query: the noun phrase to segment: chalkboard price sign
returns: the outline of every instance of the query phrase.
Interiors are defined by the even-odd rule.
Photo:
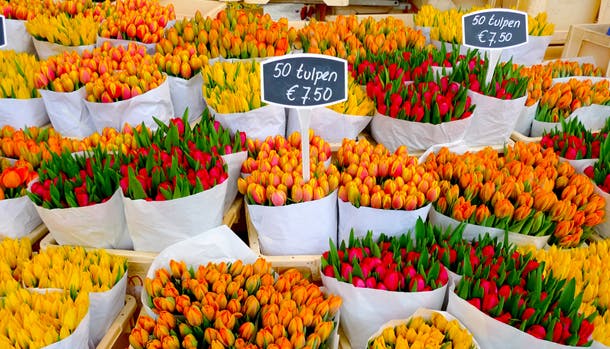
[[[307,108],[331,105],[347,99],[347,61],[334,57],[316,54],[293,54],[267,60],[261,63],[261,98],[263,102],[294,108]]]
[[[470,13],[462,17],[463,25],[463,42],[465,46],[483,49],[503,49],[518,46],[527,43],[528,37],[528,18],[525,12],[503,9],[489,9]]]
[[[0,15],[0,48],[6,46],[7,42],[6,33],[6,24],[5,17],[2,15]]]

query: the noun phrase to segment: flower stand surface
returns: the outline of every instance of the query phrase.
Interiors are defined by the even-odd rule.
[[[131,329],[137,306],[136,298],[128,294],[125,299],[125,304],[117,317],[110,327],[105,335],[96,347],[96,349],[111,349],[117,347],[120,338],[122,334],[127,333]]]

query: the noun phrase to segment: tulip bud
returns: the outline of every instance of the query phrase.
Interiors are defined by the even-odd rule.
[[[186,349],[196,349],[198,346],[198,342],[196,338],[193,334],[186,334],[188,335],[184,336],[182,343],[183,348]]]
[[[180,343],[179,339],[175,336],[171,335],[166,335],[168,336],[163,337],[161,341],[162,343],[162,349],[179,349],[180,347]]]
[[[274,342],[274,338],[273,335],[269,329],[265,328],[263,328],[256,333],[256,343],[260,348],[264,348],[268,346],[270,344]]]
[[[147,331],[142,328],[136,327],[131,332],[129,336],[129,344],[135,349],[144,349],[148,341],[149,335]]]
[[[194,305],[190,305],[186,310],[184,314],[186,319],[189,324],[190,325],[194,327],[200,326],[203,322],[203,314],[201,310],[198,306]]]

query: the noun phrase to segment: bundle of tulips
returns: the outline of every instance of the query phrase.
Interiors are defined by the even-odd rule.
[[[575,173],[574,168],[568,163],[560,162],[558,157],[552,149],[542,150],[540,144],[534,143],[525,144],[518,142],[513,146],[506,147],[503,156],[488,148],[478,152],[459,155],[451,153],[446,148],[428,158],[424,165],[438,174],[440,181],[441,195],[434,207],[440,213],[456,220],[521,234],[539,236],[552,233],[551,242],[565,247],[578,245],[587,234],[590,228],[603,221],[605,204],[603,198],[593,192],[594,186],[585,175]]]
[[[7,99],[28,99],[40,97],[34,83],[34,76],[39,70],[40,63],[35,56],[24,53],[16,53],[13,51],[0,51],[0,98]],[[34,126],[42,126],[40,125],[31,125]]]
[[[575,118],[568,121],[563,119],[561,122],[561,130],[554,129],[549,132],[544,134],[540,142],[543,148],[552,148],[559,156],[568,160],[598,159],[600,155],[601,143],[605,140],[610,129],[610,124],[608,121],[606,126],[601,130],[597,132],[593,132],[587,129],[578,119]]]
[[[215,348],[226,347],[244,348],[281,347],[292,347],[329,348],[332,341],[332,333],[336,328],[335,317],[342,303],[341,298],[333,295],[325,296],[317,286],[304,279],[300,272],[293,269],[286,271],[276,278],[273,273],[270,264],[260,258],[253,264],[245,264],[239,260],[232,262],[192,266],[173,260],[169,261],[169,269],[156,269],[154,278],[145,278],[145,289],[151,301],[149,305],[158,316],[156,320],[142,315],[128,338],[133,349],[168,346],[178,348],[196,348],[203,345]]]
[[[65,46],[75,46],[92,45],[96,43],[97,35],[99,24],[93,17],[84,16],[82,13],[72,16],[67,13],[63,12],[55,16],[48,15],[40,16],[30,20],[26,24],[26,29],[35,39]]]
[[[593,105],[610,105],[610,95],[609,80],[604,80],[594,83],[590,80],[586,80],[570,79],[568,82],[555,84],[542,95],[536,115],[535,120],[545,122],[557,123],[564,119],[568,118],[573,112],[582,107]]]

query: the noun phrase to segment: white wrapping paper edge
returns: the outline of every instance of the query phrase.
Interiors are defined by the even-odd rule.
[[[208,104],[207,104],[212,116],[226,128],[230,130],[231,135],[235,135],[237,131],[241,131],[246,132],[248,138],[264,140],[266,137],[278,135],[285,136],[286,126],[286,117],[284,108],[274,105],[267,105],[257,109],[242,113],[237,113],[221,114],[217,112]]]
[[[90,303],[89,307],[90,321],[91,325],[89,343],[91,348],[97,346],[105,335],[125,304],[125,300],[127,284],[127,270],[123,276],[110,290],[103,292],[93,292],[89,293],[89,299]]]
[[[423,307],[440,310],[447,291],[447,285],[431,291],[423,292],[394,292],[375,289],[359,288],[345,282],[341,282],[334,278],[330,278],[321,273],[322,282],[329,292],[341,296],[343,300],[341,307],[341,317],[342,327],[350,342],[352,348],[366,348],[367,340],[376,330],[389,320],[410,316],[419,308]]]
[[[322,199],[277,207],[245,204],[252,224],[257,231],[262,255],[319,255],[328,250],[329,238],[335,243],[337,239],[337,189]]]
[[[414,318],[420,317],[429,322],[432,318],[433,313],[437,313],[443,316],[447,321],[451,321],[456,320],[461,328],[469,331],[465,325],[451,314],[445,311],[435,310],[423,308],[419,308],[410,316],[408,318],[402,319],[391,320],[381,326],[379,330],[372,335],[367,342],[367,343],[382,335],[383,331],[387,328],[394,328],[398,326],[403,324],[407,324]],[[473,347],[470,349],[479,349],[481,348],[476,340],[473,335]]]
[[[390,236],[399,236],[408,232],[414,228],[418,218],[426,221],[432,204],[429,204],[413,211],[376,209],[369,207],[361,207],[357,208],[349,202],[344,202],[338,198],[339,225],[338,234],[338,240],[339,244],[343,240],[349,240],[351,228],[354,228],[354,237],[364,237],[370,229],[373,233],[373,239],[376,241],[381,233]]]
[[[310,129],[313,129],[315,134],[319,136],[329,143],[341,143],[344,138],[355,139],[366,127],[373,118],[370,116],[362,116],[342,114],[328,108],[315,108],[311,110],[311,114]],[[286,134],[289,135],[296,131],[300,131],[298,114],[298,110],[290,107],[288,111]]]
[[[90,328],[91,327],[90,320],[90,311],[88,311],[71,335],[58,342],[52,344],[47,346],[43,347],[43,349],[67,349],[84,348],[88,348],[88,344]]]
[[[566,120],[569,121],[576,117],[584,126],[588,130],[594,131],[602,129],[605,126],[606,118],[610,116],[610,106],[593,104],[595,105],[585,106],[574,110]],[[537,137],[542,136],[545,131],[549,132],[554,129],[560,129],[562,123],[545,122],[539,121],[534,119],[532,123],[531,134],[532,137]]]
[[[517,132],[521,133],[522,135],[529,136],[531,132],[532,124],[535,117],[536,111],[538,107],[539,101],[536,102],[536,103],[530,106],[525,106],[520,114],[514,129]]]
[[[0,126],[9,125],[17,129],[24,128],[27,126],[43,126],[49,124],[49,118],[42,98],[19,99],[7,98],[0,98]]]
[[[21,238],[26,236],[42,223],[42,221],[36,210],[36,208],[32,201],[27,196],[23,196],[18,198],[0,200],[0,237]]]
[[[40,89],[39,92],[41,95],[50,120],[54,128],[64,136],[82,138],[87,137],[92,134],[96,130],[88,110],[84,103],[86,96],[86,90],[84,86],[77,90],[72,92],[58,92]]]
[[[376,112],[371,123],[371,133],[374,139],[379,143],[381,143],[392,152],[402,145],[406,145],[409,151],[424,151],[437,144],[453,143],[462,140],[470,127],[474,114],[468,118],[434,125],[433,124],[396,119]]]
[[[8,19],[4,18],[7,42],[7,45],[1,48],[0,50],[13,50],[18,53],[23,52],[31,54],[35,54],[36,52],[31,35],[27,31],[24,20]]]
[[[508,140],[516,125],[519,117],[524,107],[527,96],[511,100],[503,100],[487,96],[468,90],[468,95],[472,100],[472,104],[476,105],[472,118],[471,124],[464,136],[464,140],[468,145],[475,146],[502,144]]]
[[[569,346],[538,339],[516,328],[495,319],[482,312],[466,301],[457,296],[454,291],[455,285],[449,286],[449,301],[447,311],[452,314],[466,326],[478,341],[482,348],[506,349],[517,348],[556,349],[581,348],[583,347]]]
[[[503,241],[505,230],[491,227],[486,227],[467,223],[463,233],[463,238],[466,240],[473,240],[483,236],[487,233],[493,238],[497,237],[499,241]],[[508,241],[518,246],[522,246],[533,245],[539,249],[543,248],[547,243],[551,235],[541,236],[539,237],[510,232],[508,232]],[[455,228],[459,225],[458,221],[452,218],[438,212],[432,207],[430,211],[429,220],[432,224],[446,228],[451,226]]]
[[[193,122],[199,118],[206,107],[202,94],[203,79],[201,74],[197,72],[191,79],[187,80],[178,77],[168,76],[171,99],[175,116],[182,116],[186,108],[188,108],[188,118],[189,122]]]
[[[237,196],[237,180],[239,179],[241,170],[242,163],[247,159],[248,154],[246,150],[226,155],[222,155],[223,161],[227,164],[228,172],[229,176],[227,180],[227,189],[224,201],[222,214],[226,213],[229,208]]]
[[[504,62],[509,61],[512,57],[512,63],[516,64],[529,66],[542,63],[544,56],[553,36],[536,36],[528,35],[528,41],[526,44],[512,48],[504,49],[501,52],[500,60]]]
[[[172,200],[157,201],[134,200],[124,197],[123,202],[128,233],[133,242],[134,250],[143,251],[158,252],[171,245],[194,236],[202,232],[221,225],[222,221],[223,208],[228,182],[228,178],[225,181],[209,189],[196,194]]]
[[[192,266],[205,265],[210,262],[214,263],[227,262],[231,262],[239,259],[245,264],[250,264],[255,262],[258,257],[228,226],[222,225],[185,240],[181,241],[170,246],[161,251],[152,262],[147,272],[146,277],[152,279],[157,269],[165,268],[169,269],[169,261],[173,259],[177,261],[184,261],[187,266]],[[142,304],[148,315],[155,319],[158,317],[152,310],[148,301],[148,295],[144,287],[142,288],[141,297]]]
[[[119,187],[109,200],[104,203],[99,203],[91,206],[70,208],[48,209],[35,205],[36,210],[47,227],[51,235],[61,245],[76,245],[100,248],[107,248],[130,249],[132,245],[127,230],[122,202],[122,193]]]
[[[170,95],[169,84],[167,79],[157,87],[142,94],[129,99],[110,103],[103,103],[84,101],[97,131],[101,133],[106,126],[117,130],[121,130],[126,122],[131,125],[138,125],[143,122],[150,128],[154,130],[158,125],[154,122],[153,116],[167,124],[170,119],[174,117],[174,112]]]
[[[605,192],[594,183],[594,192],[604,198],[606,202],[605,211],[605,217],[603,222],[595,226],[594,228],[602,237],[606,238],[610,238],[610,194]]]
[[[40,60],[45,60],[52,56],[60,54],[64,52],[77,52],[80,56],[86,50],[93,51],[97,44],[84,45],[76,46],[67,46],[37,39],[32,36],[32,40],[38,56]]]

